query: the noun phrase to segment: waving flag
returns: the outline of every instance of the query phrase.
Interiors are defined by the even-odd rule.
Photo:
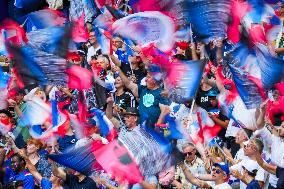
[[[111,121],[106,117],[105,113],[98,109],[94,108],[90,111],[90,113],[94,113],[96,118],[97,118],[100,130],[102,136],[105,137],[111,141],[115,138],[117,137],[117,132],[114,127]]]
[[[7,88],[8,83],[10,78],[10,74],[3,72],[2,68],[0,66],[0,89]]]
[[[92,84],[92,79],[93,73],[88,70],[79,66],[73,65],[75,66],[71,66],[68,70],[67,68],[66,72],[69,78],[68,81],[68,86],[72,89],[77,89],[81,90],[83,89],[87,89],[91,88]]]
[[[63,26],[65,22],[65,18],[58,12],[53,10],[53,11],[49,9],[44,9],[42,10],[36,11],[29,14],[23,18],[26,20],[24,26],[26,30],[26,32],[30,32],[35,30],[42,29],[54,26]]]
[[[284,62],[283,60],[276,57],[273,57],[270,53],[266,45],[258,44],[256,50],[256,56],[258,60],[258,65],[260,69],[261,73],[261,79],[262,85],[264,89],[269,89],[275,84],[281,81],[284,71]]]
[[[130,0],[129,3],[129,4],[135,11],[136,12],[153,11],[165,11],[172,7],[174,3],[174,1],[170,0],[147,0],[147,2],[146,2],[142,0]]]
[[[85,29],[84,14],[82,14],[80,18],[78,20],[74,21],[74,26],[73,30],[72,37],[74,41],[79,43],[80,42],[86,42],[89,38],[89,34],[86,28]]]
[[[127,16],[114,22],[112,26],[113,33],[132,39],[140,45],[146,45],[150,43],[155,43],[158,48],[163,51],[167,51],[171,50],[174,44],[174,38],[175,24],[171,18],[159,12],[154,11],[150,12],[141,12]]]
[[[112,175],[113,178],[118,178],[125,182],[126,181],[130,184],[140,183],[143,179],[143,177],[136,162],[135,163],[135,159],[133,156],[122,143],[118,140],[115,140],[110,143],[95,151],[94,152],[95,157],[98,162],[108,174]]]
[[[239,68],[232,64],[228,64],[233,76],[233,79],[235,83],[237,89],[240,96],[248,109],[258,108],[262,101],[262,96],[260,95],[262,92],[261,86],[258,86],[254,81],[250,79],[248,73],[240,68]]]
[[[192,29],[199,39],[208,42],[213,39],[220,38],[224,38],[228,35],[226,34],[227,30],[227,23],[229,19],[230,7],[230,1],[226,0],[201,0],[197,1],[193,0],[183,0],[177,2],[176,7],[176,15],[179,25],[185,24],[186,25],[190,23],[192,24]]]
[[[15,62],[15,66],[18,74],[21,76],[20,80],[23,81],[24,86],[36,84],[37,85],[39,84],[43,86],[48,84],[48,81],[43,71],[40,66],[36,63],[34,59],[33,60],[34,53],[32,49],[28,47],[24,47],[22,48],[11,45],[8,45],[8,50],[11,55],[12,55]]]
[[[166,82],[168,82],[170,89],[170,98],[174,101],[180,103],[187,99],[194,98],[199,87],[200,81],[202,77],[203,71],[206,64],[206,60],[202,60],[200,61],[189,61],[185,62],[173,63],[171,68],[169,68],[169,73]]]
[[[67,150],[67,151],[60,154],[50,154],[48,157],[54,161],[60,164],[70,168],[86,175],[90,175],[93,171],[102,169],[97,162],[95,157],[93,153],[94,153],[94,151],[102,147],[104,145],[99,141],[95,141],[91,144],[89,144],[85,146],[77,148],[72,148]]]
[[[2,39],[3,44],[8,41],[17,46],[19,46],[28,42],[28,40],[26,36],[25,30],[19,25],[15,22],[11,20],[7,19],[6,19],[1,23],[0,30],[0,34]]]

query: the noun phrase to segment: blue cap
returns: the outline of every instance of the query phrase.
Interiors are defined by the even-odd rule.
[[[219,167],[227,174],[225,175],[229,175],[230,172],[228,164],[225,163],[225,162],[222,162],[218,163],[214,163],[213,166],[218,167]]]
[[[215,90],[210,90],[207,94],[207,96],[212,97],[216,97],[218,94],[219,93]]]

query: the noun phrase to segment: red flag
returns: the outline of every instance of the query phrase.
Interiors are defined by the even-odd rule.
[[[72,37],[74,41],[79,43],[80,42],[86,42],[88,40],[89,36],[89,34],[86,28],[85,29],[84,20],[85,17],[83,13],[78,20],[74,21],[74,27],[72,31]]]
[[[92,80],[93,74],[88,70],[79,66],[72,65],[68,70],[67,68],[66,72],[68,75],[68,84],[69,88],[74,89],[82,90],[83,89],[87,89],[91,88],[92,84]]]
[[[112,178],[117,178],[121,180],[121,182],[127,181],[130,184],[140,183],[143,179],[143,177],[139,169],[139,168],[134,159],[128,151],[123,145],[122,143],[116,140],[115,140],[110,143],[93,152],[94,155],[99,164],[100,164],[107,173],[111,174]]]

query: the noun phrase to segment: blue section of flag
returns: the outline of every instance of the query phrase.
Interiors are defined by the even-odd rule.
[[[58,108],[58,103],[56,99],[52,99],[54,100],[51,100],[52,114],[52,123],[53,127],[57,126],[58,124],[58,115],[59,117]]]
[[[177,6],[178,7],[177,13],[181,22],[186,23],[191,23],[194,34],[196,34],[199,39],[209,42],[213,38],[219,38],[217,37],[226,38],[226,31],[230,10],[230,1],[226,0],[201,0],[197,1],[193,0],[188,0],[186,1],[181,1]]]
[[[168,125],[168,130],[169,132],[167,138],[172,139],[180,139],[184,138],[184,135],[180,132],[178,128],[178,124],[176,122],[175,118],[169,115],[168,114],[165,118],[165,123],[169,124]]]
[[[43,86],[47,85],[48,82],[45,74],[41,68],[36,62],[33,58],[34,56],[34,52],[32,48],[26,47],[22,47],[22,48],[10,45],[9,44],[8,48],[11,54],[14,56],[15,66],[18,72],[21,76],[23,81],[25,85],[34,84],[39,84]]]
[[[275,84],[279,82],[280,82],[284,72],[284,62],[283,60],[276,57],[272,57],[266,45],[258,44],[257,47],[256,52],[256,56],[258,61],[258,65],[260,69],[261,73],[261,77],[262,85],[264,89],[270,89]]]
[[[259,90],[256,84],[248,78],[248,73],[243,70],[239,67],[237,67],[234,65],[230,63],[228,65],[232,74],[235,85],[241,98],[248,109],[258,108],[262,101],[262,97],[260,95]]]
[[[73,148],[69,149],[65,152],[58,154],[50,154],[48,157],[54,161],[60,164],[70,168],[86,175],[89,175],[93,170],[93,164],[96,162],[95,157],[92,152],[91,149],[91,145],[87,145],[79,148]]]
[[[182,77],[175,87],[170,91],[170,97],[173,101],[178,103],[182,103],[186,100],[195,98],[197,91],[200,85],[200,83],[203,73],[204,68],[206,64],[206,60],[200,60],[196,61],[189,61],[180,63],[183,65],[176,67],[170,68],[173,72],[181,73]]]
[[[98,109],[94,108],[93,107],[90,111],[90,113],[94,113],[98,121],[98,125],[99,123],[98,128],[99,126],[101,134],[103,137],[107,137],[107,135],[108,135],[110,131],[109,127],[107,123],[104,119],[105,113],[102,111]]]
[[[0,88],[6,88],[8,84],[10,78],[10,74],[6,73],[4,73],[1,66],[0,67]]]

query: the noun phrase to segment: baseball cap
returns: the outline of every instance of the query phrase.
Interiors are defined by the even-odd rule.
[[[230,173],[228,164],[224,163],[226,162],[221,162],[219,163],[214,163],[213,166],[218,167],[219,167],[227,174],[225,175],[229,175],[229,173]]]
[[[258,169],[258,165],[256,161],[252,160],[246,160],[244,164],[243,165],[244,168],[248,171],[252,173],[253,173],[253,171]]]
[[[212,97],[216,97],[218,94],[219,93],[215,90],[210,90],[207,94],[207,96]]]

